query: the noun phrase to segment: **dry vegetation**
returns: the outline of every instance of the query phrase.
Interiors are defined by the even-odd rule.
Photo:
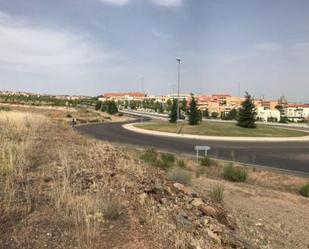
[[[66,122],[60,122],[62,113],[51,117],[47,112],[43,114],[13,111],[0,113],[0,248],[84,248],[221,248],[277,248],[260,239],[256,226],[251,227],[254,231],[248,235],[245,229],[253,225],[241,220],[245,214],[236,212],[228,203],[232,192],[234,196],[230,203],[237,199],[235,193],[241,193],[242,199],[246,192],[253,191],[253,186],[259,187],[255,191],[260,194],[271,185],[272,191],[288,191],[294,201],[300,198],[308,205],[306,198],[298,197],[297,188],[305,183],[305,179],[285,176],[254,170],[249,172],[247,183],[230,183],[222,180],[223,165],[197,166],[194,161],[184,158],[175,158],[170,155],[160,155],[152,165],[141,160],[141,153],[133,150],[124,150],[103,142],[85,137],[72,130]],[[304,239],[297,247],[301,248],[308,243]],[[266,179],[271,179],[274,184],[270,184]],[[192,183],[192,187],[185,186]]]

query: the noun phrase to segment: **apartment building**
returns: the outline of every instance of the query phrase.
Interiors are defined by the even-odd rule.
[[[276,109],[271,109],[267,107],[261,106],[260,106],[256,108],[257,115],[256,116],[257,120],[264,122],[279,122],[281,118],[280,111]]]
[[[309,104],[289,104],[285,109],[285,115],[288,119],[293,121],[296,122],[307,120],[309,120]]]

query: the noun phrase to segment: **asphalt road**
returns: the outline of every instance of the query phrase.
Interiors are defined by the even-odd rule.
[[[199,145],[207,145],[211,147],[210,154],[212,157],[220,159],[237,161],[245,163],[258,165],[296,172],[300,174],[309,175],[309,142],[239,142],[213,141],[179,138],[164,137],[138,133],[126,130],[121,126],[128,122],[124,122],[120,123],[109,123],[82,125],[75,128],[82,133],[98,139],[119,143],[130,144],[142,147],[153,147],[159,149],[181,154],[195,154],[194,146]]]

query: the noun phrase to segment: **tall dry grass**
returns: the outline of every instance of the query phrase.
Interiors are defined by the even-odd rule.
[[[30,222],[48,224],[45,234],[50,234],[49,230],[59,230],[59,236],[65,236],[53,242],[52,248],[106,248],[101,245],[108,246],[108,241],[101,240],[104,229],[108,226],[108,219],[121,220],[126,208],[125,195],[124,189],[133,177],[139,179],[139,175],[146,172],[137,165],[129,163],[112,146],[83,137],[65,125],[58,123],[54,124],[45,116],[37,114],[14,112],[0,112],[0,221],[7,229],[2,231],[0,225],[0,244],[4,245],[7,241],[6,237],[13,237],[4,248],[44,248],[43,241],[47,238],[37,238],[33,227],[25,224]],[[105,180],[114,172],[118,172],[114,182]],[[18,230],[15,224],[23,224]],[[31,218],[35,213],[35,219]],[[125,172],[122,177],[121,172]]]

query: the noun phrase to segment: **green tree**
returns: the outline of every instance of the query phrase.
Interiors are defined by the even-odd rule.
[[[177,101],[174,99],[172,103],[171,110],[169,115],[169,119],[170,123],[175,123],[177,120]]]
[[[134,110],[137,109],[137,105],[136,101],[132,100],[131,102],[130,100],[130,109]]]
[[[209,118],[209,112],[207,108],[203,111],[203,117],[208,118]]]
[[[236,109],[234,109],[230,110],[230,112],[226,115],[226,119],[229,120],[237,120],[238,112]]]
[[[102,102],[101,101],[97,101],[95,106],[95,110],[100,110],[102,105]]]
[[[202,116],[199,111],[197,107],[197,104],[193,94],[191,94],[191,99],[189,108],[188,112],[189,120],[189,125],[196,125],[200,123],[201,121],[201,116]]]
[[[116,105],[115,101],[108,101],[107,104],[107,113],[111,115],[116,114],[118,111],[117,105]]]
[[[239,111],[238,123],[236,124],[240,127],[247,128],[256,128],[256,123],[255,125],[256,117],[256,109],[252,99],[251,95],[246,92],[245,99],[242,103],[240,108]]]
[[[171,111],[171,110],[173,103],[171,100],[172,99],[168,99],[166,103],[166,109],[167,111]]]
[[[185,114],[187,111],[187,101],[188,100],[184,99],[181,101],[181,109]]]
[[[219,113],[217,112],[212,112],[211,115],[211,117],[217,119],[219,115]]]

